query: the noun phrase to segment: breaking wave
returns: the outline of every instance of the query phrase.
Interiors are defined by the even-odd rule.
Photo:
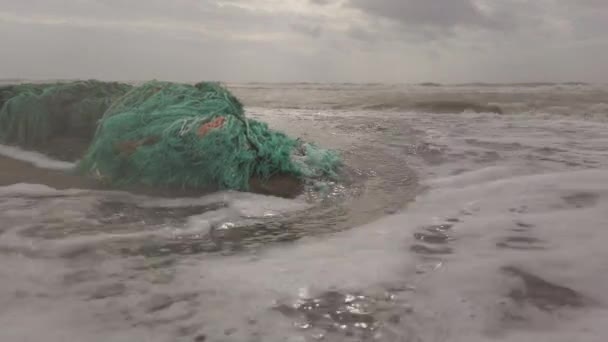
[[[466,112],[512,114],[552,114],[604,119],[608,118],[608,86],[572,82],[572,83],[479,84],[444,85],[435,83],[423,83],[416,85],[364,84],[232,84],[228,86],[248,107],[268,108],[327,110],[361,110],[439,113],[459,113]]]

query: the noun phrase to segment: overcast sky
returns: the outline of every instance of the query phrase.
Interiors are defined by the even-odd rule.
[[[573,81],[608,82],[608,0],[0,0],[0,78],[93,78],[123,80],[159,79],[181,81],[209,80],[278,82],[285,81],[330,82],[496,82]]]

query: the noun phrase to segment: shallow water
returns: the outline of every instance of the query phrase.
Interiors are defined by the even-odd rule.
[[[606,335],[608,270],[606,242],[608,234],[608,123],[585,116],[546,112],[500,115],[485,113],[434,114],[413,112],[352,109],[286,109],[260,105],[250,108],[249,114],[293,135],[342,151],[348,166],[347,181],[324,193],[312,191],[294,200],[231,192],[219,193],[198,198],[158,198],[99,190],[55,189],[42,185],[20,184],[0,187],[0,340],[13,341],[320,341],[529,341],[603,341]],[[12,150],[10,155],[45,166],[41,159]],[[522,102],[535,97],[535,90],[518,89],[516,93],[526,93]],[[271,89],[264,93],[269,98],[291,89]]]

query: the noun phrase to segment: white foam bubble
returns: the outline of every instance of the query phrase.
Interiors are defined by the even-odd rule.
[[[0,195],[9,196],[37,196],[62,195],[66,196],[79,194],[88,192],[88,190],[71,189],[69,190],[58,190],[54,188],[44,185],[40,184],[22,183],[19,183],[6,186],[0,186]]]
[[[401,117],[423,132],[434,129],[449,152],[458,156],[442,165],[428,166],[425,183],[430,188],[403,212],[339,234],[304,239],[300,242],[232,256],[178,256],[178,265],[170,269],[171,279],[164,282],[152,281],[161,270],[137,273],[129,268],[132,259],[121,256],[100,261],[77,260],[73,263],[98,272],[101,279],[126,282],[128,290],[115,298],[92,301],[81,300],[84,286],[64,290],[55,272],[68,270],[68,266],[51,260],[25,259],[36,267],[27,268],[15,256],[3,257],[11,272],[0,269],[8,282],[0,284],[0,290],[11,293],[20,288],[32,290],[32,279],[41,284],[35,291],[53,294],[42,301],[36,298],[12,299],[6,306],[10,315],[0,315],[0,337],[10,338],[36,335],[35,330],[52,328],[65,332],[65,336],[49,334],[47,341],[60,341],[66,338],[91,341],[109,339],[107,331],[136,340],[148,333],[150,341],[174,340],[177,327],[204,322],[201,331],[211,340],[224,340],[227,329],[237,328],[235,340],[258,333],[263,341],[285,341],[287,336],[297,335],[290,317],[284,317],[270,309],[278,299],[296,299],[303,292],[312,297],[329,290],[369,292],[389,284],[412,285],[415,290],[408,299],[412,309],[399,326],[392,326],[383,340],[464,341],[603,341],[608,334],[606,320],[608,312],[601,304],[608,302],[608,270],[605,262],[608,258],[608,214],[608,157],[605,146],[607,127],[598,123],[498,117],[487,120],[478,115],[417,117],[413,114]],[[184,229],[204,233],[211,223],[243,216],[259,217],[270,211],[288,211],[299,207],[300,203],[236,193],[222,193],[199,199],[180,199],[162,200],[139,197],[132,200],[143,206],[176,207],[223,201],[227,208],[192,217]],[[553,312],[540,309],[525,296],[518,303],[508,295],[523,288],[523,280],[502,271],[503,267],[515,267],[561,287],[568,288],[589,300],[588,307],[557,307]],[[452,240],[447,244],[454,253],[440,256],[422,256],[412,251],[411,246],[422,243],[412,235],[429,225],[449,223]],[[194,293],[200,297],[190,300],[196,308],[191,312],[182,305],[171,306],[167,312],[185,317],[177,322],[153,321],[167,316],[141,312],[139,304],[154,292],[176,297]],[[538,249],[501,248],[498,244],[513,236],[530,238]],[[486,150],[498,153],[498,160],[478,162],[464,152],[480,153]],[[58,308],[57,318],[36,314],[45,305]],[[466,140],[472,138],[484,142],[520,145],[503,147],[493,144],[468,146]],[[546,152],[553,160],[541,160],[536,150],[544,147],[560,149]],[[34,329],[25,330],[16,323],[27,321]],[[454,175],[455,168],[471,170]],[[167,233],[145,231],[141,235]],[[125,323],[125,311],[131,321]],[[509,321],[519,317],[517,324]]]
[[[70,170],[75,167],[75,163],[68,162],[55,160],[38,152],[28,151],[22,149],[14,146],[0,145],[0,155],[1,155],[29,163],[36,166],[40,168],[55,170]]]

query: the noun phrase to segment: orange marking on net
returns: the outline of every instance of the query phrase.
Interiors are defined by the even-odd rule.
[[[200,126],[197,133],[199,137],[203,137],[205,135],[210,131],[214,129],[222,127],[225,121],[225,117],[217,117],[217,118],[211,121]]]

